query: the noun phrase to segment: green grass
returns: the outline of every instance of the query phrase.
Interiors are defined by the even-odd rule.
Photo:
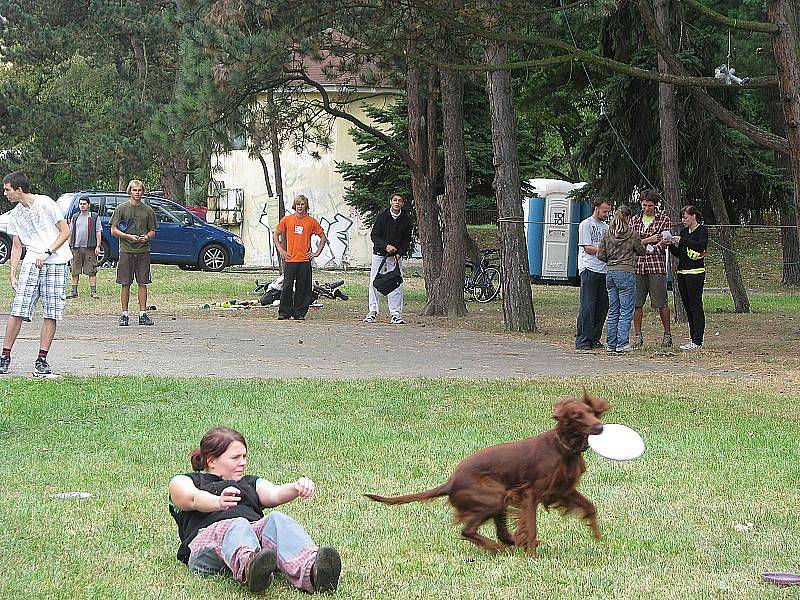
[[[188,468],[187,455],[208,427],[223,423],[244,431],[250,446],[250,471],[283,483],[305,473],[318,482],[318,498],[288,504],[283,509],[304,524],[316,540],[340,548],[345,566],[338,598],[744,598],[791,598],[791,590],[761,584],[758,574],[770,570],[798,570],[800,453],[797,444],[800,410],[789,384],[683,378],[608,377],[588,382],[590,388],[613,402],[606,421],[630,424],[643,434],[649,449],[641,459],[627,463],[608,462],[589,451],[581,490],[596,503],[604,541],[596,542],[578,520],[540,511],[539,531],[543,544],[535,561],[514,550],[492,557],[458,538],[445,501],[390,507],[366,501],[360,494],[367,491],[390,494],[420,490],[440,483],[463,456],[481,447],[538,433],[551,426],[550,411],[555,398],[580,390],[581,380],[540,380],[528,382],[380,381],[319,382],[174,380],[151,378],[74,378],[37,382],[20,379],[0,380],[0,464],[3,576],[0,580],[0,598],[245,598],[245,591],[226,578],[196,578],[174,559],[178,536],[165,504],[168,478]],[[51,494],[75,490],[92,492],[90,500],[58,501]],[[300,598],[282,580],[269,590],[269,598]],[[755,523],[751,532],[737,532],[736,523]]]

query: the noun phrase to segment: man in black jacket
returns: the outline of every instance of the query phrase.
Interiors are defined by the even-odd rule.
[[[379,312],[379,293],[372,284],[384,259],[389,256],[380,272],[386,272],[393,269],[399,264],[402,271],[401,257],[408,254],[411,241],[411,219],[403,209],[405,202],[404,198],[396,193],[391,196],[389,207],[378,214],[371,232],[371,239],[373,243],[373,255],[370,275],[369,296],[369,312],[364,319],[365,323],[375,323]],[[402,316],[403,306],[403,285],[401,285],[387,296],[391,324],[405,324]]]

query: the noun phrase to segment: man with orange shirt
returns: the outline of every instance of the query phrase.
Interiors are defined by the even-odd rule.
[[[312,284],[312,276],[311,259],[319,256],[328,240],[319,222],[307,214],[309,206],[308,199],[302,194],[295,198],[292,208],[295,212],[282,218],[273,234],[273,240],[276,247],[285,260],[283,283],[277,319],[284,320],[289,319],[304,320],[311,302]],[[311,250],[311,235],[317,235],[320,239],[316,252]],[[282,243],[281,236],[286,240],[286,246]]]

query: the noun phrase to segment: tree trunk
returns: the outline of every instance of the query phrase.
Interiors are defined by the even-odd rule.
[[[272,157],[275,182],[275,191],[278,201],[278,219],[284,218],[286,212],[282,178],[282,169],[280,156],[281,148],[278,136],[278,129],[275,120],[275,106],[274,102],[273,91],[269,89],[268,96],[268,101],[270,113],[269,127],[270,139],[270,145]],[[283,259],[279,254],[281,261]]]
[[[778,207],[781,227],[780,234],[782,249],[783,267],[782,284],[788,286],[800,286],[800,241],[792,196],[780,190],[777,194],[776,201]],[[780,96],[776,88],[769,88],[768,93],[768,112],[773,129],[776,134],[786,137],[786,123],[784,119]],[[787,154],[776,152],[776,161],[780,167],[784,169],[787,175],[791,178],[792,165]]]
[[[167,158],[162,164],[161,171],[161,177],[162,189],[166,197],[179,204],[185,204],[185,198],[186,158],[181,156]]]
[[[786,127],[787,138],[789,143],[789,159],[791,167],[790,172],[794,183],[793,200],[796,224],[800,230],[800,30],[800,17],[794,0],[770,0],[767,5],[768,20],[779,27],[779,33],[771,37],[778,78],[778,86]]]
[[[531,287],[526,242],[524,232],[523,213],[520,195],[519,161],[517,151],[517,135],[512,93],[511,74],[508,70],[487,71],[486,88],[490,106],[492,142],[495,171],[493,186],[495,190],[500,223],[501,271],[502,297],[505,327],[512,331],[536,331],[536,326]],[[508,64],[508,50],[506,42],[489,41],[484,43],[484,50],[488,64]]]
[[[734,304],[736,313],[748,313],[752,312],[746,288],[742,278],[740,266],[736,250],[734,228],[728,227],[730,220],[722,191],[719,182],[720,175],[717,162],[719,157],[715,154],[709,157],[707,168],[708,177],[706,185],[706,193],[720,227],[719,240],[727,282]]]
[[[464,86],[464,77],[462,72],[442,69],[440,73],[443,133],[444,165],[444,199],[442,208],[443,226],[443,257],[440,275],[429,295],[427,303],[421,315],[433,315],[464,316],[467,312],[463,296],[464,276],[464,237],[466,210],[466,160],[464,138],[463,94]],[[433,101],[429,97],[429,105]]]
[[[273,198],[273,190],[267,164],[262,154],[260,152],[257,157],[262,168],[262,171],[268,196]]]
[[[127,186],[127,179],[124,167],[121,161],[118,166],[118,171],[117,175],[118,179],[118,191],[125,191]]]
[[[664,196],[672,222],[677,225],[682,205],[680,183],[677,135],[677,111],[674,85],[659,83],[658,87],[659,99],[659,113],[662,177]],[[669,41],[670,19],[669,0],[655,0],[655,13],[657,26]],[[680,323],[688,321],[681,297],[677,289],[677,285],[673,285],[674,321]],[[663,57],[658,54],[658,68],[660,73],[669,73],[669,68]],[[676,261],[670,258],[673,283],[677,281],[676,268]],[[678,233],[679,227],[672,233]]]
[[[419,166],[419,170],[413,169],[411,175],[411,182],[418,222],[418,230],[422,249],[424,278],[427,293],[431,294],[440,275],[443,252],[438,207],[432,192],[432,183],[428,177],[429,167],[429,154],[425,114],[431,107],[426,107],[421,88],[422,76],[418,66],[409,66],[406,85],[408,108],[408,136],[409,152],[414,162]]]

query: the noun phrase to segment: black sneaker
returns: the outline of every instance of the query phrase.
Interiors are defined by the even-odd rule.
[[[127,315],[121,315],[119,319],[119,326],[129,326],[129,316]]]
[[[42,357],[38,357],[35,362],[33,371],[33,375],[38,376],[44,376],[52,374],[52,370],[46,359]]]
[[[154,323],[150,317],[145,313],[140,315],[138,321],[139,325],[145,325],[150,326],[154,325]]]
[[[0,356],[0,374],[7,374],[10,366],[11,360],[11,355]]]
[[[272,582],[273,578],[273,573],[277,567],[277,556],[274,550],[263,549],[252,557],[246,566],[244,575],[247,585],[248,591],[252,593],[258,593],[262,592],[268,588]]]
[[[335,591],[338,585],[341,569],[341,559],[338,551],[334,548],[328,546],[324,546],[319,548],[316,560],[312,567],[311,576],[311,583],[316,593]]]

